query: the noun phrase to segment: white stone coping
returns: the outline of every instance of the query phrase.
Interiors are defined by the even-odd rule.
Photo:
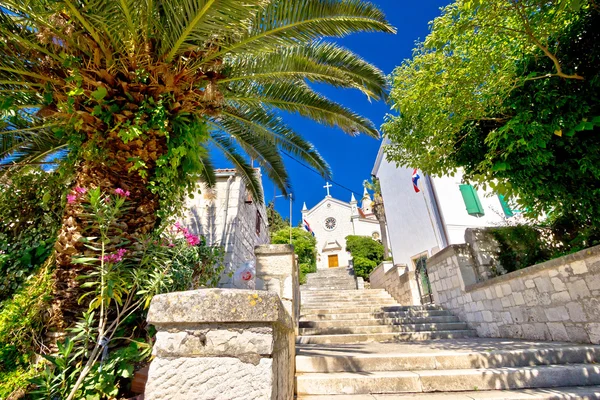
[[[168,293],[157,295],[152,299],[147,318],[148,323],[156,326],[165,325],[179,325],[229,323],[252,322],[270,324],[280,324],[290,329],[294,327],[291,317],[284,307],[277,293],[259,290],[225,289],[201,289],[189,291]]]

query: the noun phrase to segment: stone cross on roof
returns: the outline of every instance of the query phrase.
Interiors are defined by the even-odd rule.
[[[332,186],[328,181],[325,186],[322,187],[326,188],[327,192],[327,197],[331,197],[330,193],[330,189]]]

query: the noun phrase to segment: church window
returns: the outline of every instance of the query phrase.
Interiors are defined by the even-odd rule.
[[[337,224],[336,219],[332,217],[330,217],[325,220],[325,228],[330,231],[335,229]]]
[[[372,233],[372,239],[374,240],[378,240],[380,239],[380,235],[378,231],[377,233],[376,231]]]

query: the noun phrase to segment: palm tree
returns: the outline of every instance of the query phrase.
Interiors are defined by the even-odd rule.
[[[335,126],[352,135],[361,133],[377,137],[378,132],[370,121],[313,91],[309,83],[326,83],[336,87],[358,89],[374,100],[385,97],[386,81],[382,72],[355,54],[322,38],[341,37],[356,32],[394,32],[382,12],[370,3],[359,0],[0,0],[0,130],[0,164],[25,165],[61,155],[74,170],[74,187],[100,187],[105,191],[121,187],[131,192],[132,211],[121,221],[125,235],[140,235],[152,231],[161,217],[168,215],[199,178],[210,184],[215,180],[208,149],[219,149],[238,168],[256,199],[263,199],[249,157],[258,162],[284,194],[291,189],[281,152],[300,158],[328,178],[330,169],[314,147],[286,125],[276,110],[299,114],[329,126]],[[67,204],[57,245],[57,296],[73,301],[72,291],[78,271],[70,257],[84,250],[79,239],[83,229],[76,205]]]
[[[381,188],[379,179],[373,175],[370,182],[365,180],[363,184],[366,189],[373,191],[374,202],[373,203],[373,211],[378,221],[379,221],[382,241],[384,248],[384,259],[389,259],[389,246],[387,234],[386,221],[385,209],[383,199],[381,192]]]

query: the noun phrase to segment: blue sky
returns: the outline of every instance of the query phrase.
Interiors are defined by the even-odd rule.
[[[397,35],[375,34],[357,34],[338,40],[340,44],[350,49],[388,74],[405,59],[410,58],[416,40],[425,38],[428,33],[428,22],[440,14],[439,8],[450,3],[450,0],[427,0],[417,1],[395,0],[371,0],[386,13],[388,19],[397,29]],[[332,168],[334,181],[354,191],[357,198],[361,197],[363,189],[362,182],[369,178],[379,146],[379,141],[365,136],[350,137],[338,129],[330,128],[311,122],[301,117],[285,115],[285,119],[295,130],[313,143]],[[300,221],[303,201],[310,208],[320,201],[326,195],[324,179],[307,169],[288,157],[284,156],[291,179],[294,193],[293,212],[294,226]],[[321,93],[367,117],[380,127],[390,107],[382,102],[370,103],[359,91],[341,90],[319,85],[316,89]],[[348,202],[352,193],[334,183],[330,195]],[[289,201],[281,197],[275,200],[276,208],[285,219],[289,214]],[[265,201],[271,201],[275,194],[273,184],[264,178]]]

